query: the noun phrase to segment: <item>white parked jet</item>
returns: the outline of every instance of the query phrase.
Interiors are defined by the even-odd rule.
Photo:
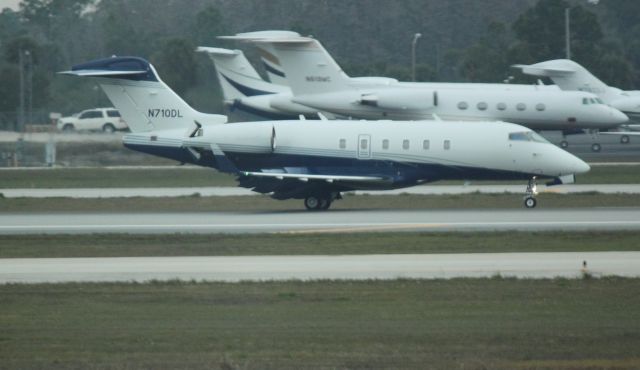
[[[626,91],[613,87],[609,86],[596,77],[585,68],[579,64],[571,60],[563,59],[557,59],[529,65],[514,65],[513,67],[521,69],[523,73],[536,76],[549,77],[560,89],[568,91],[583,91],[592,93],[596,95],[605,103],[619,110],[627,115],[637,125],[630,125],[632,129],[640,129],[640,91]],[[609,132],[605,134],[614,134],[621,135],[621,143],[629,143],[629,135],[640,135],[640,132]]]
[[[270,193],[274,199],[304,199],[307,209],[327,209],[335,199],[340,199],[340,193],[360,189],[387,189],[400,188],[443,179],[529,179],[525,201],[527,207],[535,207],[535,179],[550,178],[556,183],[573,182],[574,174],[589,171],[589,166],[578,158],[552,145],[532,131],[519,125],[497,122],[470,123],[466,122],[431,122],[427,124],[413,122],[365,121],[282,121],[225,124],[226,116],[198,113],[162,82],[153,66],[144,59],[132,57],[113,57],[77,65],[64,74],[95,78],[112,102],[129,124],[132,132],[123,137],[124,145],[131,149],[180,161],[213,168],[237,175],[240,185],[261,193]]]
[[[241,105],[250,106],[256,111],[261,104],[265,110],[278,109],[288,103],[302,105],[321,111],[329,112],[337,116],[370,119],[423,120],[437,116],[445,120],[499,120],[517,123],[538,130],[555,130],[574,131],[578,129],[605,129],[618,126],[628,120],[624,114],[603,104],[584,104],[585,97],[589,103],[596,96],[583,92],[562,92],[556,87],[529,85],[446,83],[400,83],[395,80],[376,77],[370,78],[349,78],[316,39],[298,36],[280,37],[267,37],[271,31],[226,36],[225,38],[254,42],[262,50],[262,55],[270,55],[271,69],[285,75],[293,93],[292,98],[286,93],[276,93],[271,96],[261,96],[259,104],[251,95],[236,100]]]

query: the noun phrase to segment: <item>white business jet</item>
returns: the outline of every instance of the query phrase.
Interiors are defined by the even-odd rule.
[[[349,78],[316,39],[294,35],[271,35],[272,30],[224,37],[225,38],[252,42],[260,48],[264,66],[269,62],[267,71],[273,70],[285,76],[293,95],[283,92],[260,96],[259,100],[249,95],[235,100],[239,106],[251,106],[254,112],[260,111],[260,105],[266,110],[273,109],[290,114],[303,113],[294,111],[297,104],[323,112],[328,112],[337,117],[348,117],[370,119],[420,120],[438,117],[443,120],[488,121],[507,121],[516,123],[538,130],[558,130],[570,132],[582,129],[606,129],[619,126],[629,120],[623,113],[604,104],[583,104],[584,99],[590,100],[596,98],[593,94],[582,92],[564,92],[555,87],[532,85],[432,83],[404,83],[381,77]]]
[[[598,96],[597,102],[601,101],[619,110],[627,115],[634,124],[627,125],[630,130],[640,130],[640,91],[626,91],[613,87],[609,86],[596,77],[585,68],[579,64],[571,60],[563,59],[557,59],[529,65],[514,65],[513,67],[521,69],[523,73],[536,76],[545,77],[549,77],[560,89],[568,91],[583,91],[592,93]],[[620,139],[621,143],[629,143],[629,135],[640,135],[640,132],[602,132],[602,134],[608,134],[621,135]],[[587,103],[594,103],[590,101]]]
[[[528,180],[524,205],[529,208],[536,207],[536,180],[546,178],[557,184],[574,182],[575,174],[589,171],[589,166],[578,158],[551,144],[531,130],[518,125],[500,122],[447,122],[435,121],[425,124],[407,121],[292,121],[250,122],[226,124],[226,116],[197,112],[169,88],[159,77],[154,67],[144,59],[133,57],[113,57],[76,65],[63,74],[94,78],[127,122],[132,132],[123,137],[124,146],[134,150],[197,165],[209,167],[236,175],[240,185],[261,193],[267,193],[276,199],[303,199],[307,210],[327,210],[335,199],[339,199],[342,192],[360,189],[395,189],[445,179],[515,179]]]

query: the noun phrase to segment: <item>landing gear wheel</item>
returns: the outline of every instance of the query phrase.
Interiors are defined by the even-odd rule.
[[[524,199],[524,204],[526,208],[532,208],[536,207],[537,203],[535,197],[537,194],[537,186],[536,177],[533,177],[533,178],[529,180],[526,191]]]
[[[524,201],[524,204],[526,208],[535,208],[537,204],[537,202],[535,198],[531,197],[526,197]]]
[[[560,147],[564,149],[568,148],[569,144],[566,140],[562,140],[560,143]]]
[[[601,150],[601,145],[599,143],[596,143],[592,144],[591,148],[593,152],[600,152]]]
[[[305,197],[304,204],[307,210],[316,210],[320,209],[321,204],[321,200],[317,197],[314,196],[310,196],[306,198]]]
[[[331,200],[328,198],[321,198],[320,200],[320,204],[318,208],[320,210],[328,210],[331,205]]]
[[[623,144],[628,144],[630,141],[630,139],[628,135],[622,135],[620,139],[620,143]]]

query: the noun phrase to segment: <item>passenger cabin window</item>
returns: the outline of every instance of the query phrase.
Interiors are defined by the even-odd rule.
[[[444,140],[444,146],[443,144],[444,150],[449,150],[451,146],[450,140]]]
[[[387,150],[389,149],[389,141],[388,139],[384,139],[382,142],[382,149]]]
[[[109,117],[121,117],[120,113],[119,112],[119,111],[114,110],[110,110],[106,112]]]
[[[339,148],[342,149],[346,149],[346,139],[340,139],[339,142]]]
[[[403,143],[402,146],[404,150],[408,150],[410,147],[410,141],[405,139],[404,141],[403,139]]]
[[[360,142],[360,148],[363,150],[367,150],[368,146],[368,140],[366,139],[361,139]]]
[[[522,103],[518,103],[516,106],[516,109],[519,111],[524,111],[526,108],[526,104]]]
[[[485,111],[488,107],[488,106],[486,102],[479,102],[477,105],[477,109],[483,111]]]
[[[468,103],[463,101],[464,102],[459,102],[458,105],[457,105],[460,110],[466,110],[468,107]]]
[[[425,150],[429,150],[430,143],[429,140],[423,140],[423,149]]]
[[[502,111],[506,110],[507,106],[505,103],[498,103],[496,107],[498,110]]]
[[[537,111],[543,111],[547,108],[546,107],[543,103],[538,103],[540,104],[537,104],[535,108],[536,108]]]

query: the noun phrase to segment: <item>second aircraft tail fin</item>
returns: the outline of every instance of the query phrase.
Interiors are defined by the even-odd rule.
[[[288,88],[270,83],[263,80],[245,56],[243,52],[239,50],[231,50],[227,49],[201,46],[196,49],[196,51],[206,53],[215,65],[216,71],[223,93],[225,102],[231,104],[234,100],[252,96],[273,94],[287,91],[291,91]]]

